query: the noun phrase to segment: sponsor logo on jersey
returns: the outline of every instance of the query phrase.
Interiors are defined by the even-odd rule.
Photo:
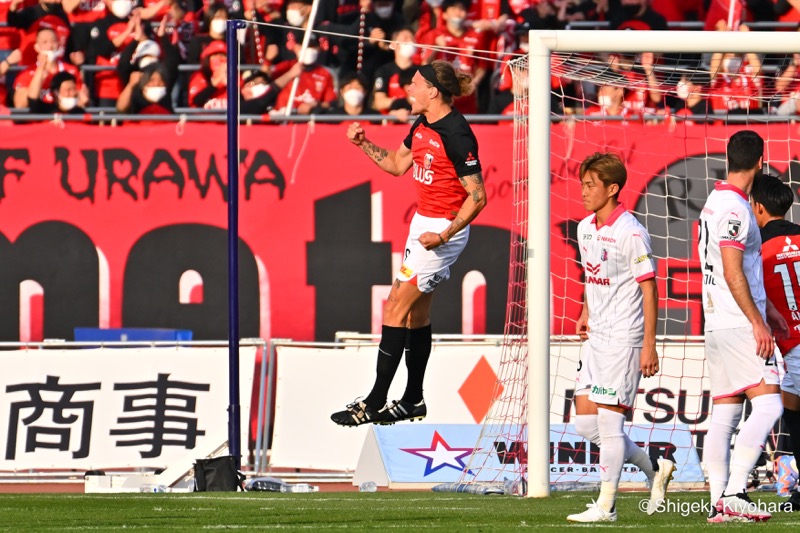
[[[605,248],[603,248],[601,252],[600,260],[604,262],[608,260],[608,250]]]
[[[414,271],[407,266],[407,265],[403,264],[400,268],[400,273],[405,277],[411,279],[414,275]]]
[[[416,138],[421,139],[423,138],[422,134],[420,132],[416,132],[415,135]]]
[[[429,144],[438,149],[439,148],[441,147],[439,143],[436,141],[432,139],[429,139]]]
[[[606,286],[610,286],[610,278],[603,278],[592,276],[587,276],[585,282],[586,284],[590,284]]]
[[[586,270],[592,274],[598,274],[600,270],[601,265],[597,264],[587,263],[586,266]]]
[[[593,385],[591,391],[591,395],[598,395],[603,396],[616,397],[617,391],[613,388],[602,387],[597,385]]]
[[[592,240],[592,234],[588,234],[586,233],[582,235],[582,239],[585,240]]]
[[[800,248],[792,242],[790,237],[786,236],[785,239],[785,245],[782,250],[782,251],[776,254],[776,260],[782,260],[792,258],[800,256]]]
[[[741,221],[737,220],[728,220],[727,231],[729,237],[734,238],[738,237],[741,229]]]
[[[470,151],[465,161],[466,166],[473,166],[477,165],[477,160],[473,155]]]
[[[429,153],[426,153],[423,159],[424,163],[424,168],[428,171],[431,167],[434,159],[433,154]]]
[[[443,280],[443,278],[437,274],[434,274],[432,278],[427,281],[427,286],[433,288],[434,288],[440,284]]]
[[[413,176],[415,180],[423,184],[428,185],[432,183],[433,179],[433,170],[426,170],[414,163],[413,166]]]
[[[613,238],[601,235],[598,235],[598,240],[599,242],[616,243],[616,240]]]
[[[652,257],[652,256],[653,255],[648,253],[640,256],[634,259],[634,264],[639,264],[645,261],[646,261]]]

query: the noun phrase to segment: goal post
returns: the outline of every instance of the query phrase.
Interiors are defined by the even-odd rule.
[[[800,51],[800,32],[703,32],[669,31],[662,32],[569,30],[565,31],[533,31],[529,32],[528,73],[528,99],[530,103],[528,121],[527,170],[531,181],[528,187],[526,257],[527,279],[527,411],[528,441],[527,446],[527,497],[547,497],[550,492],[550,356],[551,312],[549,295],[551,290],[550,247],[551,206],[550,187],[551,165],[550,140],[551,128],[550,95],[551,53],[640,53],[644,51],[656,53],[703,53],[714,52],[787,54]]]

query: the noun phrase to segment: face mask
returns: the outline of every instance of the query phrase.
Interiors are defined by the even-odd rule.
[[[319,50],[315,48],[307,48],[304,53],[301,61],[303,65],[309,66],[315,64],[317,60],[319,54]]]
[[[159,60],[155,57],[151,56],[145,56],[139,60],[139,68],[142,69],[149,65],[157,62]]]
[[[741,67],[742,61],[740,57],[730,57],[723,60],[723,67],[727,73],[737,73]]]
[[[226,30],[227,25],[227,21],[222,19],[213,19],[210,23],[210,31],[216,34],[224,34]]]
[[[375,12],[378,17],[382,19],[389,19],[393,12],[393,5],[388,5],[390,6],[385,6],[375,7]]]
[[[49,62],[53,62],[60,57],[57,50],[48,50],[50,51],[45,51],[45,53],[47,57]]]
[[[406,42],[399,45],[398,51],[399,55],[407,59],[411,59],[416,53],[416,46],[412,43]]]
[[[526,52],[526,54],[529,50],[529,43],[527,42],[522,42],[519,44],[519,48],[522,52]]]
[[[298,10],[287,10],[286,14],[286,18],[288,23],[293,26],[299,27],[303,24],[305,20],[305,16]]]
[[[348,105],[353,106],[357,106],[361,105],[363,101],[365,96],[363,92],[357,89],[349,89],[342,94],[343,99]]]
[[[441,6],[443,2],[443,0],[426,0],[426,2],[429,6],[433,8],[437,8]]]
[[[259,84],[250,87],[251,94],[253,99],[258,98],[266,94],[268,90],[268,86],[265,84]]]
[[[77,106],[77,101],[78,101],[77,97],[60,97],[59,100],[59,107],[65,111],[69,111],[73,109]]]
[[[611,106],[613,102],[611,96],[607,95],[600,95],[602,96],[598,96],[598,101],[599,105],[603,108],[607,108]]]
[[[112,14],[121,19],[127,18],[131,11],[133,6],[131,0],[112,0],[110,9]]]
[[[455,28],[459,28],[459,29],[463,27],[465,19],[462,17],[450,17],[447,19],[447,23]]]
[[[163,98],[167,95],[167,91],[166,87],[150,86],[152,87],[145,87],[143,90],[143,94],[145,98],[149,101],[153,103],[159,102]]]
[[[689,97],[690,92],[689,88],[687,84],[683,82],[679,82],[676,88],[676,93],[679,98],[685,100]]]

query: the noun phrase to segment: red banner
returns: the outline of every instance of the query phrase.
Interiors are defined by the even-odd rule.
[[[0,340],[70,338],[75,326],[126,327],[170,327],[193,330],[197,340],[227,338],[226,149],[225,126],[188,123],[180,132],[174,125],[110,128],[69,124],[62,130],[45,124],[0,129],[0,302],[4,311]],[[346,125],[268,125],[241,128],[240,213],[240,290],[242,335],[330,341],[335,330],[376,331],[380,325],[381,305],[402,256],[408,223],[414,211],[415,193],[409,175],[397,178],[385,174],[345,138]],[[574,230],[583,215],[576,169],[585,154],[610,148],[624,154],[631,174],[622,198],[629,208],[645,213],[657,255],[670,258],[659,262],[663,309],[675,309],[673,329],[699,323],[699,309],[690,305],[687,317],[685,301],[699,290],[692,273],[694,222],[713,178],[724,176],[724,142],[733,130],[725,127],[687,127],[671,133],[659,127],[610,125],[605,127],[555,125],[552,138],[552,268],[554,305],[554,331],[568,333],[581,304],[581,274],[575,263]],[[512,128],[507,125],[475,125],[490,203],[473,225],[471,240],[448,282],[437,290],[433,321],[437,332],[502,333],[508,278],[509,230],[512,214]],[[790,139],[789,126],[773,126],[767,154],[782,174],[799,146]],[[368,126],[367,136],[379,146],[399,148],[408,126]]]

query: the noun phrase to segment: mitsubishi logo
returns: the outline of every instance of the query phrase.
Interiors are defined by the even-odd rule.
[[[785,237],[785,241],[786,247],[785,245],[782,251],[783,253],[800,251],[800,248],[796,245],[792,243],[790,238],[791,237],[787,236]]]

